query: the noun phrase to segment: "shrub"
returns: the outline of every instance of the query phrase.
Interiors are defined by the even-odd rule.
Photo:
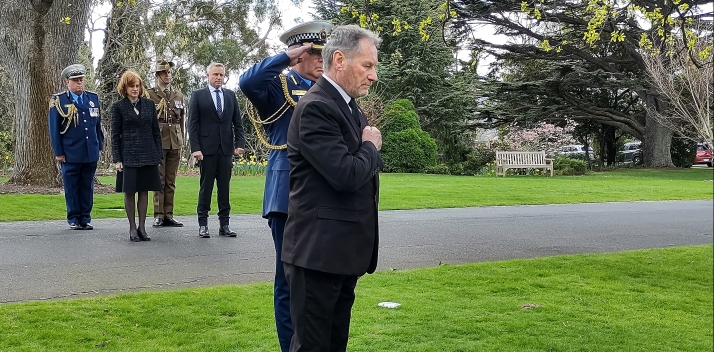
[[[424,172],[436,165],[437,149],[435,141],[425,132],[420,128],[418,117],[411,102],[402,98],[386,108],[382,126],[383,144],[381,151],[385,172],[408,172],[415,173]]]
[[[495,151],[484,146],[477,146],[466,155],[466,160],[460,163],[452,164],[450,167],[450,173],[454,175],[478,175],[489,172],[483,169],[490,164],[495,162]]]
[[[571,158],[563,157],[559,157],[554,160],[554,174],[557,175],[569,176],[576,175],[584,175],[587,170],[587,164],[584,160],[580,160]]]
[[[12,135],[10,131],[0,131],[0,170],[2,170],[4,175],[6,173],[8,168],[12,165],[13,162],[14,152],[12,144]]]
[[[399,172],[416,173],[423,172],[428,168],[436,165],[436,155],[437,153],[436,144],[432,138],[424,131],[415,129],[407,129],[407,130],[391,133],[386,136],[384,140],[381,155],[385,166],[384,172]]]
[[[428,174],[437,174],[446,175],[450,174],[449,166],[445,164],[438,164],[433,166],[425,168],[424,172]]]
[[[408,100],[404,99],[400,99],[385,108],[385,112],[380,129],[383,135],[389,134],[390,133],[403,131],[409,129],[416,129],[421,130],[421,125],[420,127],[418,116],[412,103]]]
[[[677,137],[673,137],[672,139],[670,151],[673,164],[677,167],[688,168],[692,166],[694,159],[696,155],[697,144],[693,142],[686,139]]]

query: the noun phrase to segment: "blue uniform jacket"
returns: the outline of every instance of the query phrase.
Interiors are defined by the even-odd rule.
[[[74,163],[89,163],[99,161],[99,151],[104,147],[104,136],[101,129],[101,111],[97,94],[92,92],[83,92],[81,105],[74,102],[69,91],[53,95],[48,113],[50,137],[55,156],[65,155],[65,162]],[[53,103],[55,99],[59,99],[59,107],[64,115],[68,112],[68,107],[74,105],[77,109],[76,123],[62,117]]]
[[[282,53],[267,58],[250,68],[240,77],[239,86],[241,90],[255,107],[262,118],[270,116],[278,110],[286,101],[279,75],[288,67],[290,60],[286,53]],[[262,216],[266,217],[270,212],[277,212],[287,214],[288,206],[290,165],[287,158],[287,150],[271,150],[266,169],[266,179],[264,191]],[[291,106],[281,118],[271,124],[263,125],[271,144],[276,145],[286,144],[288,127],[294,110]],[[287,74],[287,80],[288,92],[296,103],[302,95],[293,94],[301,91],[306,92],[310,87],[302,78],[290,70]]]

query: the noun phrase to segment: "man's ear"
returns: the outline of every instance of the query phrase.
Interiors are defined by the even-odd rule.
[[[333,53],[333,64],[338,71],[340,71],[344,70],[344,65],[346,58],[343,52],[342,52],[338,50]]]

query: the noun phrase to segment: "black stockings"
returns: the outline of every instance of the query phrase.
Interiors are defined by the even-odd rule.
[[[145,221],[147,216],[148,202],[148,192],[138,192],[138,198],[135,204],[135,193],[124,193],[124,203],[128,220],[129,220],[130,229],[130,233],[134,234],[137,233],[137,225],[135,220],[136,208],[138,208],[138,212],[139,222],[138,229],[145,233]]]

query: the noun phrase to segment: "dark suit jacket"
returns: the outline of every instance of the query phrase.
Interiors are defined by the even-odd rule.
[[[363,127],[367,125],[365,117],[360,114],[360,121],[355,121],[347,104],[334,86],[322,77],[297,104],[289,128],[287,140],[288,159],[291,165],[288,216],[283,239],[282,260],[287,263],[314,270],[343,275],[361,275],[374,272],[377,263],[378,245],[378,226],[377,219],[378,197],[378,171],[384,166],[374,143],[361,141]]]
[[[223,110],[222,115],[218,116],[210,91],[207,87],[192,92],[189,104],[189,139],[192,152],[201,151],[203,155],[214,155],[218,153],[220,144],[223,155],[233,155],[236,148],[245,148],[244,132],[237,100],[235,93],[231,90],[223,88]]]
[[[140,113],[137,115],[129,99],[125,98],[114,103],[111,109],[112,116],[111,121],[112,131],[112,153],[114,162],[122,162],[125,167],[140,167],[160,164],[163,156],[163,151],[155,104],[151,99],[141,97],[137,107]]]

